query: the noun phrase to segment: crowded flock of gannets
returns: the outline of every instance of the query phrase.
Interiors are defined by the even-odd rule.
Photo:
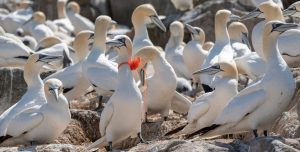
[[[99,128],[102,137],[86,147],[91,150],[104,147],[111,151],[114,145],[130,137],[138,137],[142,143],[149,143],[143,139],[141,124],[149,122],[147,116],[160,113],[161,121],[167,121],[169,114],[173,111],[187,117],[187,124],[169,132],[165,135],[185,135],[189,136],[198,135],[203,139],[213,138],[221,135],[252,131],[257,138],[259,130],[266,136],[275,121],[291,104],[296,85],[289,67],[300,67],[300,50],[297,43],[300,38],[300,31],[297,24],[284,22],[286,16],[300,17],[300,2],[296,2],[284,10],[272,1],[263,2],[255,10],[244,16],[240,17],[227,10],[219,10],[215,15],[215,42],[205,42],[205,31],[200,28],[176,20],[169,25],[170,37],[164,49],[155,46],[150,39],[147,30],[149,19],[163,32],[168,31],[152,5],[144,4],[137,7],[133,12],[131,19],[135,35],[132,39],[125,35],[119,34],[112,36],[108,34],[116,23],[108,16],[102,15],[98,17],[94,23],[79,14],[80,6],[75,2],[68,2],[64,0],[58,0],[57,4],[58,12],[58,20],[47,20],[45,15],[42,11],[33,12],[30,1],[21,1],[18,9],[13,12],[0,11],[0,67],[9,67],[20,68],[24,70],[24,79],[28,87],[26,92],[19,101],[2,113],[0,117],[0,146],[9,146],[43,144],[48,143],[56,139],[66,128],[71,121],[70,106],[71,101],[85,94],[93,88],[99,97],[99,107],[102,103],[102,97],[109,97],[101,114]],[[256,24],[252,31],[251,44],[247,27],[241,21],[257,18],[265,18]],[[203,89],[206,93],[195,97],[195,101],[190,101],[182,92],[198,92]],[[239,75],[245,75],[248,79],[247,84],[244,89],[238,90]],[[185,29],[191,34],[191,40],[187,43],[183,43]],[[56,71],[42,81],[40,74],[46,71]]]

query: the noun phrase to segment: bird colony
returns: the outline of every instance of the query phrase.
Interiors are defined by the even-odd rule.
[[[171,112],[179,113],[183,118],[187,119],[187,123],[180,127],[167,133],[165,136],[183,135],[188,136],[198,135],[202,139],[208,139],[223,135],[252,131],[254,136],[258,138],[258,132],[262,131],[264,136],[268,136],[268,131],[279,116],[289,109],[296,85],[289,67],[300,67],[300,49],[297,42],[300,38],[300,31],[297,24],[284,22],[286,16],[300,17],[300,2],[296,2],[284,10],[272,1],[263,2],[254,10],[244,16],[238,16],[227,10],[219,10],[215,15],[215,42],[205,42],[205,31],[200,28],[178,21],[173,21],[167,29],[152,4],[142,4],[133,11],[131,19],[135,33],[132,38],[118,33],[116,27],[116,22],[108,16],[102,15],[97,17],[94,23],[79,14],[80,6],[75,2],[68,3],[64,0],[58,0],[57,4],[58,12],[58,19],[48,20],[43,12],[39,11],[34,12],[30,6],[31,2],[25,1],[21,2],[13,13],[1,8],[0,17],[0,67],[9,67],[20,68],[24,70],[24,79],[28,87],[26,93],[13,105],[0,115],[0,146],[38,145],[48,143],[59,137],[71,121],[70,102],[92,90],[99,96],[99,105],[104,105],[101,115],[99,127],[101,138],[88,145],[87,150],[94,150],[104,148],[111,152],[115,145],[125,140],[129,137],[138,138],[141,143],[149,143],[143,139],[141,124],[150,122],[149,115],[159,114],[162,122],[167,120]],[[151,21],[163,32],[170,31],[170,36],[164,50],[151,42],[147,30],[147,25]],[[250,39],[248,29],[241,21],[250,20],[254,18],[265,18],[254,26]],[[238,81],[241,75],[248,77],[244,89],[238,90]],[[187,43],[183,43],[184,29],[190,33],[191,38]],[[56,71],[42,81],[40,74],[46,71]],[[102,97],[110,98],[107,102],[103,103]]]

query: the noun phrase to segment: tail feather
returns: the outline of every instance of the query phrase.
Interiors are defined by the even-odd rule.
[[[221,125],[214,124],[208,127],[203,128],[193,133],[188,135],[187,138],[190,138],[196,135],[201,134],[201,135],[213,130],[221,126]]]
[[[166,133],[165,136],[169,136],[179,132],[183,129],[189,124],[187,123],[185,124],[184,124]]]
[[[6,140],[13,137],[14,136],[7,135],[5,136],[1,136],[0,139],[0,145],[2,143]]]
[[[105,146],[106,146],[107,143],[106,136],[104,136],[94,142],[86,148],[89,150],[90,150],[94,148],[98,148],[96,149],[101,148]]]

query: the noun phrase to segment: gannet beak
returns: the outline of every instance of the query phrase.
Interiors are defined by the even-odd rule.
[[[59,60],[64,58],[62,57],[64,56],[56,56],[50,55],[39,53],[39,59],[35,62],[40,62],[38,61],[42,62],[47,63],[47,64],[53,61]]]
[[[221,71],[223,71],[220,67],[220,65],[215,65],[211,66],[207,68],[194,72],[193,75],[200,74],[202,74],[206,73],[210,75],[213,75]]]
[[[113,47],[120,47],[125,46],[125,42],[123,42],[117,39],[112,39],[108,41],[107,40],[106,44]]]
[[[117,24],[117,22],[113,20],[111,20],[111,24]]]
[[[166,32],[166,28],[164,24],[162,22],[158,17],[157,15],[152,15],[154,16],[150,16],[151,21],[156,25],[163,31]]]
[[[283,11],[283,16],[285,16],[294,15],[297,11],[295,6],[291,6],[289,7]]]
[[[190,24],[185,24],[185,26],[191,34],[198,34],[198,33],[193,26],[189,25]]]
[[[57,102],[58,100],[58,95],[59,97],[58,93],[59,95],[58,90],[58,88],[57,87],[55,88],[49,88],[50,93],[53,94],[56,100]]]
[[[258,9],[260,8],[258,8],[253,11],[241,17],[240,20],[242,21],[250,19],[257,17],[261,14],[263,13]]]
[[[270,32],[277,31],[281,33],[291,29],[296,29],[300,26],[299,25],[292,23],[273,23],[272,26],[272,31]]]
[[[145,84],[145,73],[144,69],[141,69],[139,72],[139,76],[141,81],[141,85],[144,86]]]
[[[31,18],[24,22],[22,25],[24,25],[28,23],[33,20],[33,17],[31,17]]]
[[[230,16],[230,21],[239,21],[240,19],[240,17],[238,15],[232,14]]]
[[[248,39],[248,34],[243,32],[242,33],[242,42],[247,45],[250,50],[251,48],[250,43]]]

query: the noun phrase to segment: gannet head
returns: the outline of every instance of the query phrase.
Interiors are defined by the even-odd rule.
[[[230,39],[233,40],[241,42],[245,44],[246,44],[249,48],[250,44],[248,40],[248,30],[247,28],[243,23],[239,22],[234,22],[230,24],[228,28],[229,36],[230,34]]]
[[[86,49],[86,51],[88,51],[90,50],[94,42],[94,33],[93,31],[85,30],[83,31],[81,31],[77,34],[73,43],[73,46],[78,57],[82,58],[81,59],[85,58],[88,52],[85,52],[85,50],[82,49]]]
[[[247,20],[249,19],[258,17],[259,18],[266,18],[268,20],[283,20],[283,18],[282,14],[281,9],[277,4],[272,1],[268,1],[260,4],[259,7],[254,10],[248,14],[242,17],[241,16],[241,20]]]
[[[37,47],[37,43],[36,39],[32,38],[34,37],[28,36],[26,36],[23,38],[22,39],[23,44],[32,49],[33,50]]]
[[[16,9],[22,9],[27,8],[33,5],[33,2],[28,0],[23,0],[16,2]]]
[[[157,25],[162,31],[166,32],[166,28],[162,22],[159,18],[156,11],[152,5],[150,4],[143,4],[141,5],[136,8],[135,9],[132,15],[132,21],[134,25],[135,20],[139,20],[143,19],[144,22],[147,16],[148,17],[149,17],[153,23]]]
[[[132,44],[131,40],[128,36],[124,35],[118,35],[116,36],[112,39],[107,41],[106,44],[112,47],[117,48],[115,49],[119,52],[119,56],[120,54],[123,55],[128,55],[130,58],[132,55]]]
[[[44,13],[40,11],[38,11],[34,13],[32,17],[34,21],[35,21],[40,24],[41,24],[45,23],[46,19],[46,17]]]
[[[206,42],[205,42],[202,47],[204,50],[209,51],[214,45],[214,43],[210,41]]]
[[[184,27],[182,23],[178,21],[175,21],[171,23],[169,28],[170,30],[171,35],[175,36],[179,36],[183,34],[183,31]]]
[[[63,41],[59,38],[55,36],[48,36],[50,37],[43,38],[39,43],[37,47],[36,52],[42,49],[52,46],[56,44],[62,43]]]
[[[80,11],[80,7],[78,3],[73,1],[69,3],[68,3],[67,7],[67,11],[72,11],[70,12],[77,13],[77,15]]]
[[[203,31],[204,30],[198,27],[194,27],[188,24],[185,24],[185,26],[188,30],[190,33],[193,40],[200,40],[201,44],[203,45],[205,41],[205,32]]]
[[[63,94],[63,85],[61,81],[57,79],[53,78],[49,79],[44,83],[44,90],[46,95],[49,96],[53,96],[56,100],[57,101],[58,101],[58,97],[62,94]]]
[[[217,11],[216,15],[215,16],[215,22],[218,23],[226,23],[230,21],[237,21],[241,18],[239,16],[232,14],[232,12],[228,10],[222,9],[224,10],[221,10]]]
[[[104,15],[100,15],[102,16],[98,16],[96,19],[95,24],[96,27],[99,26],[97,27],[101,26],[105,27],[110,28],[112,24],[116,24],[116,21],[112,20],[111,17]],[[107,28],[106,30],[108,30]]]
[[[195,72],[192,74],[202,74],[207,73],[205,74],[213,75],[217,74],[221,76],[222,77],[231,77],[237,79],[238,75],[238,73],[235,62],[233,60],[231,61],[222,61],[211,66]]]
[[[271,37],[269,36],[277,37],[282,33],[286,31],[291,29],[295,29],[299,27],[297,24],[293,23],[286,23],[279,21],[271,21],[267,23],[266,24],[264,30],[264,36],[266,36]]]
[[[296,2],[291,5],[286,9],[283,11],[283,14],[284,16],[293,15],[298,12],[300,12],[300,1],[298,1]]]

